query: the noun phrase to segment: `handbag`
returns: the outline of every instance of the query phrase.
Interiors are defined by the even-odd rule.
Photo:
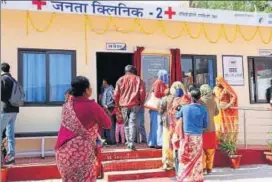
[[[149,94],[145,102],[144,107],[151,110],[155,110],[158,111],[161,103],[161,99],[156,97],[154,93],[155,92],[153,92]]]

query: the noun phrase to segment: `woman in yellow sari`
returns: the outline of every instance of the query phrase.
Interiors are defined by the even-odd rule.
[[[238,131],[238,110],[231,107],[238,107],[238,99],[236,94],[232,87],[231,87],[223,77],[217,77],[216,80],[216,86],[214,89],[214,94],[218,103],[220,107],[220,111],[218,115],[214,118],[216,123],[217,131],[220,133],[237,133]]]

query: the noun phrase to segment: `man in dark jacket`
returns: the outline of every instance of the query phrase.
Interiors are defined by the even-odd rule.
[[[271,87],[267,88],[266,93],[266,98],[268,104],[269,102],[272,107],[272,96],[271,98],[272,94],[272,78],[270,82],[271,82]]]
[[[123,76],[117,81],[115,90],[114,94],[115,102],[116,105],[121,108],[121,111],[124,119],[125,129],[125,135],[127,142],[127,147],[130,149],[134,150],[135,148],[135,143],[137,128],[137,113],[139,109],[139,107],[143,107],[145,99],[146,92],[144,83],[138,75],[137,77],[136,72],[137,72],[135,67],[131,65],[129,65],[125,67],[125,75]]]
[[[9,101],[11,97],[14,83],[12,77],[10,73],[10,67],[8,63],[2,63],[1,66],[2,73],[1,74],[1,102],[2,106],[1,119],[1,132],[3,132],[5,128],[6,130],[6,135],[8,142],[8,151],[7,155],[4,160],[5,165],[6,164],[11,164],[15,162],[15,135],[14,130],[16,117],[19,112],[19,107],[15,107],[10,104]]]

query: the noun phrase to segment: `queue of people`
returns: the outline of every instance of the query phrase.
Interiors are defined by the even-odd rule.
[[[204,174],[211,174],[213,167],[213,163],[216,147],[217,149],[217,131],[222,132],[238,132],[238,111],[232,107],[237,107],[238,102],[236,94],[230,86],[221,76],[216,79],[216,86],[214,90],[207,84],[202,85],[199,90],[193,85],[189,85],[187,93],[182,83],[178,81],[173,83],[170,88],[170,92],[167,88],[160,105],[159,112],[161,116],[163,128],[163,138],[162,157],[163,167],[166,171],[175,168],[178,182],[190,181],[195,182],[204,180]],[[219,125],[216,125],[219,120]]]
[[[142,79],[137,75],[136,68],[131,65],[125,66],[125,75],[118,80],[115,88],[105,79],[103,82],[103,92],[100,98],[100,105],[88,98],[92,95],[92,89],[89,81],[86,77],[78,76],[71,82],[71,88],[65,93],[66,97],[62,113],[62,120],[55,149],[57,166],[64,181],[96,181],[97,174],[98,144],[100,146],[103,136],[108,144],[118,143],[124,144],[125,142],[128,149],[135,150],[137,135],[141,135],[142,141],[152,148],[162,149],[162,156],[163,168],[167,170],[176,169],[177,181],[202,181],[204,173],[210,174],[212,172],[215,150],[217,146],[216,127],[222,132],[237,131],[238,112],[231,107],[237,107],[238,103],[236,93],[221,76],[216,79],[216,87],[213,89],[206,85],[202,85],[199,89],[192,85],[185,89],[184,85],[179,81],[174,82],[170,87],[169,82],[169,75],[166,70],[159,70],[157,80],[153,83],[151,93],[146,93],[145,85]],[[10,75],[9,71],[10,67],[7,63],[2,63],[2,78],[1,82],[2,86],[1,91],[5,97],[0,99],[5,103],[1,116],[2,129],[7,129],[8,146],[7,155],[5,162],[10,163],[14,162],[14,122],[19,108],[9,104],[10,97],[16,97],[11,94],[12,88],[12,84],[17,84]],[[150,123],[150,132],[148,140],[147,138],[144,123],[144,108],[149,109]],[[149,98],[149,104],[154,102],[152,107],[148,106],[147,101]]]
[[[56,154],[57,165],[60,171],[62,178],[67,181],[76,179],[82,181],[95,181],[97,173],[96,168],[97,146],[99,141],[101,144],[101,135],[109,143],[117,142],[123,144],[126,142],[127,149],[136,150],[136,144],[137,132],[142,135],[142,141],[147,143],[150,148],[162,148],[162,155],[163,169],[167,170],[176,169],[177,181],[203,181],[203,174],[209,174],[212,172],[215,150],[217,146],[216,131],[216,118],[222,121],[219,126],[221,131],[233,131],[237,129],[236,120],[238,117],[231,107],[237,106],[237,96],[233,90],[222,77],[217,77],[217,85],[214,90],[207,85],[202,85],[199,90],[192,84],[186,89],[180,80],[175,82],[169,87],[169,76],[166,70],[159,70],[157,80],[153,83],[151,93],[146,94],[145,85],[143,81],[137,74],[135,67],[129,65],[125,67],[125,74],[117,81],[115,90],[105,79],[103,82],[103,93],[100,97],[100,106],[93,100],[88,99],[92,92],[88,78],[78,76],[72,83],[70,90],[63,108],[62,117],[62,122],[56,146]],[[147,141],[144,125],[144,108],[149,108],[150,124],[150,133]],[[224,105],[224,109],[219,109],[217,105]]]

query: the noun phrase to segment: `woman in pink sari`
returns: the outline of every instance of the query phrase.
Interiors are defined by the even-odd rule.
[[[97,145],[96,141],[99,136],[98,132],[100,127],[107,129],[111,128],[111,120],[101,107],[93,100],[88,99],[92,94],[89,81],[86,77],[78,76],[72,82],[71,96],[63,106],[61,125],[55,149],[56,151],[56,162],[63,181],[66,182],[96,182],[96,157]]]

